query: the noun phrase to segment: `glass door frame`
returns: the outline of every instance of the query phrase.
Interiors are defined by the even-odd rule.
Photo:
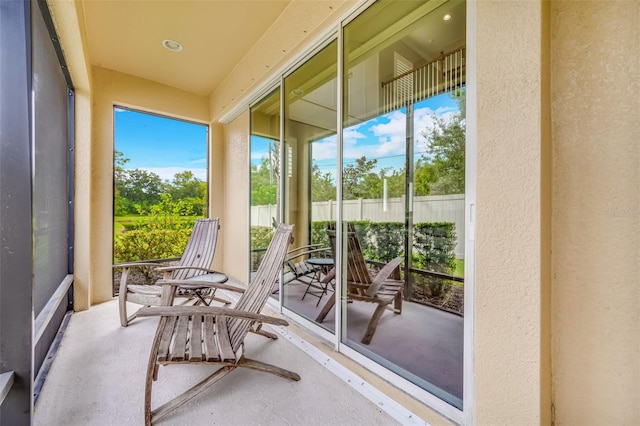
[[[476,123],[477,109],[476,86],[476,48],[475,37],[477,25],[477,7],[474,2],[466,1],[466,44],[467,48],[466,69],[466,151],[465,168],[466,172],[465,197],[465,237],[464,354],[463,370],[464,384],[463,392],[464,408],[460,410],[380,364],[342,343],[341,338],[346,331],[342,329],[342,316],[339,302],[335,306],[335,333],[331,333],[318,325],[283,306],[282,297],[282,278],[280,282],[280,295],[277,305],[271,304],[282,313],[317,334],[321,338],[332,342],[335,350],[353,360],[425,404],[442,415],[458,423],[473,423],[475,416],[475,397],[473,375],[475,368],[473,347],[475,314],[473,306],[475,290],[475,249],[476,151],[477,127]],[[258,103],[262,97],[278,87],[283,88],[285,77],[294,72],[300,64],[307,60],[335,39],[337,39],[338,58],[337,65],[337,112],[336,116],[337,160],[336,182],[342,182],[343,123],[344,103],[343,93],[344,77],[343,31],[345,26],[376,1],[369,0],[359,6],[331,30],[326,32],[321,41],[317,41],[308,48],[300,59],[291,64],[280,76],[278,80],[271,80],[268,90],[262,90],[251,105]],[[343,235],[343,209],[342,200],[343,193],[341,184],[336,186],[336,223],[338,235]],[[343,268],[336,268],[336,294],[342,294],[344,273]],[[280,153],[284,152],[284,114],[280,115]],[[336,259],[343,258],[343,244],[336,244]],[[280,203],[278,207],[280,218],[284,217],[284,204]],[[281,108],[284,108],[284,91],[280,90]],[[280,160],[280,173],[284,173],[285,162]],[[284,180],[281,180],[279,190],[284,191]]]

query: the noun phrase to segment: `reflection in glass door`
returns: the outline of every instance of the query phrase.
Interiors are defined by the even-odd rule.
[[[336,148],[337,102],[337,41],[332,41],[316,53],[284,79],[284,144],[285,148],[284,165],[284,197],[283,201],[285,221],[295,225],[294,231],[295,241],[291,246],[285,270],[282,302],[284,307],[313,322],[333,291],[333,284],[324,278],[333,267],[332,255],[325,232],[326,222],[321,220],[322,215],[317,212],[326,210],[325,205],[331,205],[335,208],[337,152]]]
[[[270,241],[273,234],[274,224],[280,222],[278,211],[280,172],[279,148],[280,144],[280,88],[272,92],[251,108],[250,171],[250,186],[251,190],[250,201],[250,275],[255,272]]]
[[[452,0],[448,2],[377,2],[344,27],[344,83],[342,168],[342,236],[344,257],[341,261],[344,292],[340,304],[342,325],[341,340],[344,344],[458,408],[462,409],[463,367],[463,273],[460,267],[464,250],[464,162],[465,2]],[[325,317],[330,322],[332,312]]]

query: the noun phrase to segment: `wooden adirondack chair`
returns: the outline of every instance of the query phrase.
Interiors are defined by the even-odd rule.
[[[369,344],[376,330],[379,321],[385,309],[394,303],[393,309],[394,313],[400,314],[402,309],[402,292],[404,284],[400,277],[399,266],[403,259],[398,257],[389,262],[380,269],[376,275],[372,277],[366,264],[356,232],[352,223],[346,223],[347,227],[347,283],[346,295],[349,300],[367,302],[377,304],[362,340],[362,344]],[[322,322],[335,304],[335,293],[332,293],[317,317],[316,322]],[[335,259],[336,235],[335,222],[328,222],[327,232]],[[335,278],[335,268],[323,279],[327,283]]]
[[[331,256],[331,250],[327,247],[323,247],[320,245],[304,245],[288,251],[285,260],[285,265],[284,284],[297,280],[307,284],[313,280],[313,276],[317,273],[319,268],[315,266],[307,264],[306,260],[311,257],[327,258]]]
[[[216,273],[211,268],[215,252],[219,227],[219,218],[212,219],[197,219],[190,237],[181,258],[171,259],[165,259],[130,262],[113,265],[114,268],[122,268],[119,290],[119,308],[121,325],[125,327],[137,316],[137,312],[127,317],[127,302],[135,303],[147,306],[160,306],[162,290],[160,286],[153,284],[147,285],[127,283],[131,268],[153,268],[157,271],[163,273],[163,279],[183,280],[208,274]],[[170,265],[171,261],[178,262],[174,265]],[[191,293],[192,298],[196,293]]]
[[[260,314],[269,297],[272,288],[279,276],[291,237],[293,225],[280,224],[276,230],[269,246],[253,279],[233,308],[205,306],[170,306],[176,287],[174,280],[165,285],[162,279],[159,284],[163,285],[163,306],[142,308],[139,312],[139,316],[161,315],[151,351],[146,378],[145,395],[145,424],[149,425],[176,409],[237,368],[245,368],[270,373],[295,381],[300,380],[300,376],[293,372],[255,360],[244,357],[244,339],[253,326],[264,323],[284,326],[289,325],[285,320]],[[153,381],[157,379],[159,367],[173,364],[210,364],[220,367],[208,377],[182,394],[156,409],[151,410]]]

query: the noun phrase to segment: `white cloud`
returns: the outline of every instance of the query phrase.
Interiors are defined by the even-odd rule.
[[[426,138],[422,134],[422,132],[427,131],[433,128],[435,123],[435,119],[434,115],[446,122],[451,121],[458,110],[448,107],[442,107],[435,110],[428,108],[415,109],[414,113],[415,121],[414,136],[414,140],[416,152],[425,150],[428,142]]]
[[[252,150],[251,153],[251,160],[261,160],[264,158],[268,158],[269,154],[268,150]]]
[[[337,156],[337,136],[333,136],[314,142],[312,145],[312,150],[313,160],[317,161],[326,160],[335,160]]]
[[[180,173],[188,170],[192,172],[196,178],[206,182],[207,180],[207,169],[194,168],[174,167],[151,167],[149,168],[144,168],[144,170],[157,174],[163,181],[167,180],[172,181],[176,173]]]

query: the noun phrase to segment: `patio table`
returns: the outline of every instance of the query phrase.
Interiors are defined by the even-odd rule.
[[[207,306],[214,300],[226,304],[232,303],[230,301],[218,297],[214,297],[215,291],[217,289],[205,285],[197,284],[190,285],[188,284],[180,284],[178,288],[193,292],[200,301]],[[205,281],[213,283],[223,283],[229,280],[228,275],[218,272],[213,272],[188,278],[184,281]],[[204,294],[206,290],[211,290],[211,294],[209,297],[209,301],[206,300]]]
[[[331,258],[322,258],[310,258],[304,261],[313,267],[317,267],[317,271],[309,282],[309,283],[302,298],[303,301],[307,294],[311,294],[313,296],[318,297],[318,301],[316,305],[317,306],[324,295],[328,293],[329,282],[323,283],[321,279],[322,275],[326,275],[330,269],[334,266],[334,260]],[[312,287],[317,290],[312,290]]]

